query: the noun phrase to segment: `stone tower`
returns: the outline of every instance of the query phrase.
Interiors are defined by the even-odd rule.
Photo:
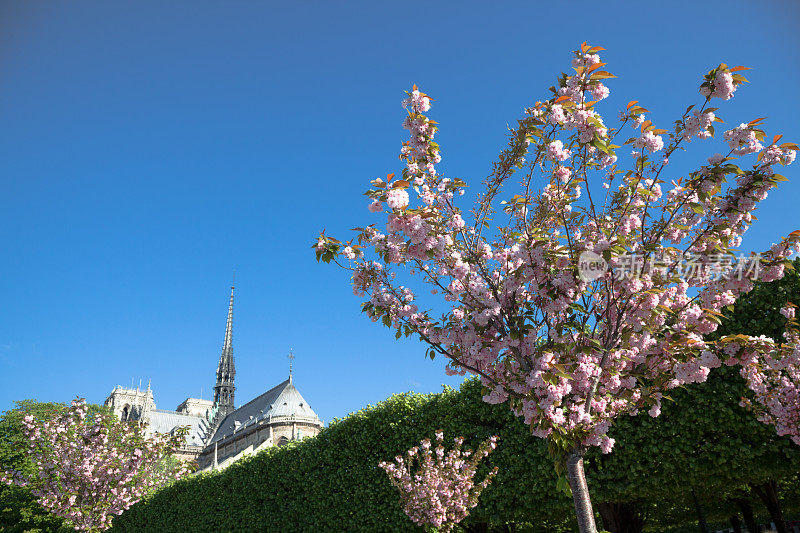
[[[234,288],[232,284],[227,319],[227,324],[224,343],[216,375],[217,379],[214,393],[213,418],[212,422],[218,423],[234,410],[234,394],[235,388],[234,384],[235,370],[232,343],[233,308]]]
[[[155,403],[151,388],[149,381],[146,391],[139,388],[124,388],[118,385],[114,389],[105,401],[104,405],[111,408],[116,416],[122,420],[135,420],[147,422],[151,411],[155,410]]]

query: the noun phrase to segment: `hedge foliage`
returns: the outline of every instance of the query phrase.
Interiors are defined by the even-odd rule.
[[[557,480],[545,441],[531,437],[526,427],[504,405],[494,406],[482,402],[480,384],[470,379],[459,389],[433,395],[401,394],[337,421],[313,438],[282,448],[271,448],[217,473],[205,474],[181,481],[138,504],[115,521],[114,531],[418,531],[401,511],[397,495],[376,463],[397,455],[441,427],[447,438],[463,434],[473,446],[491,434],[500,435],[500,447],[486,459],[484,468],[500,467],[500,471],[465,524],[474,526],[483,522],[498,526],[508,523],[528,524],[528,531],[575,531],[571,498],[555,489]],[[729,498],[745,496],[743,486],[769,479],[787,478],[800,470],[800,450],[738,405],[742,386],[734,373],[723,370],[706,383],[675,391],[672,402],[665,402],[662,415],[654,420],[645,414],[621,420],[611,431],[618,444],[610,456],[592,452],[587,459],[587,473],[593,502],[636,502],[648,517],[647,524],[655,530],[696,520],[690,492],[694,486],[710,520],[723,520],[736,512]]]
[[[478,476],[486,475],[482,470],[498,466],[500,470],[494,481],[482,494],[480,503],[467,521],[473,522],[535,522],[554,532],[572,530],[572,498],[555,492],[556,478],[545,441],[533,437],[505,406],[492,406],[482,402],[479,382],[466,381],[460,391],[450,390],[434,395],[397,394],[376,406],[368,407],[341,420],[334,421],[317,436],[282,448],[273,447],[233,465],[221,472],[200,475],[180,481],[133,507],[115,521],[113,531],[378,531],[395,532],[420,530],[402,513],[397,493],[377,464],[382,460],[389,460],[440,429],[445,432],[445,440],[461,434],[472,447],[491,435],[499,435],[501,445],[483,463]]]

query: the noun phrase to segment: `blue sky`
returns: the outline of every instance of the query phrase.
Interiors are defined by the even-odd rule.
[[[362,316],[345,272],[315,262],[310,244],[321,229],[342,236],[352,227],[373,221],[362,195],[370,179],[399,171],[403,91],[415,82],[436,99],[430,116],[441,123],[442,172],[478,185],[503,144],[506,125],[515,122],[523,108],[543,98],[582,40],[606,47],[603,59],[619,78],[608,83],[613,95],[598,108],[610,120],[631,98],[642,101],[656,123],[667,127],[696,97],[701,76],[720,62],[750,66],[749,81],[718,113],[730,125],[766,115],[767,134],[784,133],[786,140],[800,141],[797,4],[791,1],[625,2],[439,2],[435,3],[210,1],[133,2],[24,0],[0,3],[0,336],[0,411],[25,398],[62,402],[79,395],[100,403],[115,385],[152,381],[158,407],[171,409],[188,396],[210,395],[222,343],[231,276],[236,271],[235,342],[238,405],[286,378],[288,348],[295,351],[295,382],[325,422],[404,390],[434,391],[460,380],[443,375],[444,360],[425,360],[423,345],[413,340],[395,341],[392,333]],[[785,170],[791,180],[763,204],[743,246],[759,250],[800,226],[798,164]],[[707,144],[697,154],[697,161],[718,150]]]

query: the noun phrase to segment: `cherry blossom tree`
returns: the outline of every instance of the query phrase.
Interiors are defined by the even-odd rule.
[[[370,318],[396,330],[396,337],[414,335],[426,343],[429,357],[445,356],[450,374],[472,373],[481,377],[489,404],[507,402],[536,435],[548,439],[555,458],[565,467],[582,533],[596,531],[583,470],[584,452],[592,445],[608,454],[615,443],[606,433],[616,416],[646,411],[655,418],[670,388],[705,380],[710,370],[725,362],[745,365],[752,385],[785,392],[787,380],[797,383],[796,362],[762,341],[746,337],[709,342],[702,337],[716,329],[722,309],[751,289],[753,280],[778,280],[800,240],[800,231],[791,233],[762,254],[736,255],[756,207],[783,178],[775,169],[794,161],[797,146],[775,137],[766,147],[761,118],[723,132],[727,150],[682,177],[669,175],[669,157],[691,144],[714,137],[720,118],[712,102],[729,100],[743,83],[746,67],[719,65],[703,77],[698,104],[692,105],[667,129],[657,128],[638,101],[630,101],[612,128],[596,110],[610,92],[605,82],[613,77],[597,54],[604,49],[583,44],[574,54],[571,74],[562,74],[549,99],[535,103],[509,132],[509,140],[469,213],[458,207],[467,183],[439,174],[440,150],[434,139],[438,125],[426,115],[433,99],[414,86],[403,103],[408,112],[404,124],[411,137],[401,146],[402,174],[371,181],[369,211],[384,214],[385,224],[357,228],[354,239],[343,242],[322,233],[314,245],[318,259],[351,269],[354,294],[365,299],[362,308]],[[796,423],[786,414],[793,396],[764,392],[769,422],[782,421],[781,431],[796,431]]]
[[[379,466],[384,470],[400,493],[404,511],[416,523],[428,529],[434,528],[445,533],[450,531],[469,514],[469,510],[477,505],[479,495],[497,473],[496,467],[479,483],[475,483],[474,478],[479,462],[496,448],[497,437],[493,436],[481,443],[477,450],[462,450],[463,438],[455,437],[453,449],[446,453],[443,444],[443,431],[437,431],[435,435],[437,444],[433,451],[430,439],[423,439],[419,445],[408,450],[405,456],[396,456],[394,463],[380,462]]]
[[[76,530],[94,532],[109,529],[114,515],[119,515],[151,491],[187,473],[188,467],[183,463],[174,464],[170,461],[172,454],[183,438],[183,434],[145,436],[143,427],[137,423],[120,421],[111,413],[101,410],[91,410],[83,399],[75,399],[66,411],[50,419],[38,420],[29,414],[22,420],[28,443],[27,451],[35,467],[34,473],[0,472],[0,481],[29,488],[44,508],[63,518]]]

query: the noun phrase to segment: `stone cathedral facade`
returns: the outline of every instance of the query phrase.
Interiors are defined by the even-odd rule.
[[[213,401],[187,397],[174,411],[157,409],[150,383],[146,390],[115,387],[104,403],[122,420],[138,420],[146,425],[146,431],[152,433],[171,433],[182,427],[188,427],[189,431],[178,453],[181,458],[197,461],[201,470],[223,468],[239,459],[269,446],[282,446],[290,441],[316,435],[324,425],[294,385],[290,366],[289,378],[237,408],[235,404],[235,368],[233,352],[233,312],[234,290],[232,285],[227,318],[226,330],[222,351],[217,369]]]

